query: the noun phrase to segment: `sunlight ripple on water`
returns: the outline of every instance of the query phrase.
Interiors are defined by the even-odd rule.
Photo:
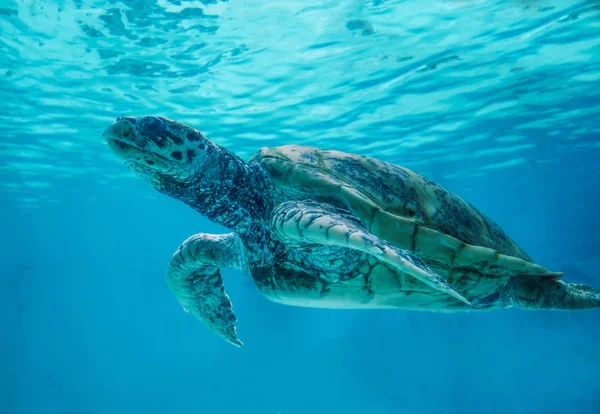
[[[260,147],[295,143],[343,150],[376,157],[449,179],[468,175],[474,177],[525,164],[556,162],[556,151],[599,152],[600,127],[588,121],[600,115],[600,5],[585,1],[374,1],[364,2],[311,1],[197,1],[149,0],[125,1],[80,0],[47,2],[7,0],[0,2],[0,87],[3,100],[0,110],[0,170],[2,190],[13,194],[22,207],[33,207],[54,180],[89,175],[96,182],[110,186],[128,175],[99,140],[102,129],[118,115],[160,114],[193,125],[246,159]]]

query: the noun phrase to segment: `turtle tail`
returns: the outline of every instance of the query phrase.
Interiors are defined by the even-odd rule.
[[[580,310],[596,308],[600,308],[600,290],[581,284],[566,283],[562,281],[547,277],[529,276],[522,276],[512,279],[506,287],[508,296],[514,307],[532,310]]]

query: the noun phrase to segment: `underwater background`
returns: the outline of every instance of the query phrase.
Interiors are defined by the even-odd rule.
[[[237,350],[180,308],[165,281],[165,271],[173,252],[186,237],[198,232],[226,232],[183,204],[163,196],[126,170],[99,136],[117,116],[155,114],[169,117],[200,129],[208,138],[247,159],[261,147],[294,143],[363,154],[412,168],[466,199],[501,225],[541,266],[566,273],[565,280],[600,287],[600,161],[600,3],[592,1],[526,0],[337,1],[179,0],[0,0],[0,413],[249,413],[272,414],[329,413],[600,413],[600,311],[554,312],[509,310],[466,314],[442,314],[387,310],[356,311],[297,308],[268,302],[240,271],[223,271],[238,320],[238,333],[246,346]]]

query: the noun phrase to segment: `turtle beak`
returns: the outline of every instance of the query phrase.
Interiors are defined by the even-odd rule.
[[[117,157],[124,161],[131,158],[132,155],[143,149],[145,145],[144,140],[140,138],[135,129],[135,118],[131,117],[122,117],[124,118],[119,118],[105,129],[101,137],[106,142]]]
[[[137,170],[140,166],[144,167],[145,171],[164,172],[170,170],[173,166],[173,160],[170,160],[155,151],[151,140],[147,139],[138,132],[137,127],[137,117],[125,117],[119,118],[106,128],[102,134],[102,139],[106,141],[109,147],[118,159],[123,162],[131,168]]]
[[[102,138],[106,140],[116,139],[127,143],[134,144],[133,141],[137,135],[135,127],[135,119],[132,117],[119,117],[110,125],[106,128],[102,134]]]

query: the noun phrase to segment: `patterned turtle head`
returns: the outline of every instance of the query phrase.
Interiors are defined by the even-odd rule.
[[[143,116],[141,117],[123,117],[118,119],[104,131],[102,135],[115,155],[120,159],[136,174],[140,176],[158,190],[170,196],[184,199],[186,190],[199,178],[198,174],[209,166],[211,161],[210,152],[217,146],[208,140],[197,130],[181,123],[166,118],[155,116]]]

